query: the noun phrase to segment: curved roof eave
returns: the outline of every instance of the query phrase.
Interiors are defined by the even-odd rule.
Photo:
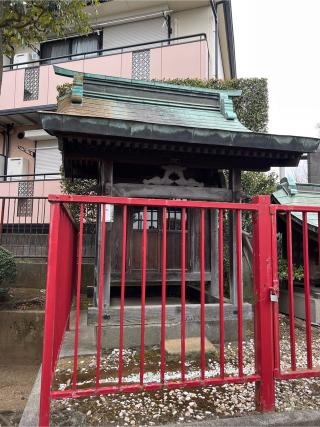
[[[158,124],[94,117],[79,116],[57,113],[48,113],[42,112],[41,116],[43,129],[52,134],[71,133],[105,136],[124,137],[128,138],[175,142],[195,144],[214,145],[239,148],[253,148],[266,151],[273,150],[294,152],[300,154],[314,152],[318,148],[320,140],[314,138],[284,135],[279,135],[249,132],[250,131],[233,131],[221,129],[214,129],[196,128],[163,124]]]

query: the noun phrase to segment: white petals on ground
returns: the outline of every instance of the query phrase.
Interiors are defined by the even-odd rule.
[[[255,387],[254,383],[230,384],[219,386],[207,386],[191,389],[165,389],[155,392],[145,392],[99,396],[77,399],[66,399],[52,402],[52,425],[60,425],[68,419],[69,425],[74,425],[68,416],[71,412],[81,414],[75,419],[79,420],[83,415],[83,425],[125,425],[132,426],[174,423],[181,424],[219,417],[244,415],[255,411]],[[283,411],[302,408],[318,409],[320,405],[320,380],[313,378],[299,380],[279,381],[276,386],[276,400],[277,410]],[[117,349],[101,356],[101,385],[118,382],[118,374],[119,353]],[[139,350],[125,349],[123,359],[123,384],[139,382]],[[78,388],[88,388],[94,386],[95,378],[96,360],[94,356],[79,357]],[[146,349],[144,383],[160,381],[159,368],[160,353],[158,348]],[[290,351],[289,326],[285,317],[281,317],[281,353],[282,369],[289,369],[291,360]],[[70,380],[70,360],[62,358],[59,362],[56,372],[55,389],[63,390],[71,388]],[[297,367],[306,367],[305,329],[302,322],[297,322],[296,333]],[[225,375],[238,375],[237,358],[237,344],[225,343]],[[244,345],[244,374],[254,374],[254,343],[251,333]],[[166,380],[180,380],[180,359],[167,356],[166,361]],[[191,355],[186,360],[186,379],[199,378],[199,355]],[[219,376],[220,371],[219,359],[217,355],[207,354],[206,377]],[[320,329],[312,328],[313,344],[314,366],[320,366]]]

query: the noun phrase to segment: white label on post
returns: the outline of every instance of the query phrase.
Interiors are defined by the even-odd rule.
[[[106,204],[105,207],[105,222],[113,223],[112,222],[114,221],[114,205]]]

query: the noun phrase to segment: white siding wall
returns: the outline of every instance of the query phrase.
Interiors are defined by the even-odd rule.
[[[168,35],[167,28],[165,21],[162,17],[158,18],[127,23],[119,25],[109,26],[104,28],[103,37],[103,49],[119,47],[126,45],[136,44],[159,40],[162,39],[166,39]]]
[[[173,37],[180,37],[200,33],[205,33],[207,36],[208,44],[210,55],[210,76],[214,76],[215,66],[215,33],[214,35],[215,27],[215,23],[211,7],[208,6],[174,13],[172,15],[172,19]],[[219,65],[219,78],[224,78],[221,62],[221,53],[218,51]]]
[[[112,48],[126,45],[142,43],[167,38],[167,27],[163,18],[157,18],[133,22],[104,27],[103,35],[103,49]],[[215,68],[215,32],[215,24],[211,7],[208,6],[172,13],[172,37],[181,37],[204,32],[207,36],[209,52],[210,52],[210,77],[214,76]],[[224,78],[222,63],[221,58],[220,46],[219,45],[218,61],[219,78]]]

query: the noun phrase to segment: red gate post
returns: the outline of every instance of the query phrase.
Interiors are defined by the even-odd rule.
[[[258,208],[254,215],[253,240],[253,267],[254,299],[255,303],[254,308],[255,348],[255,359],[256,373],[260,375],[261,380],[256,383],[256,409],[263,412],[271,411],[275,409],[275,390],[274,367],[273,317],[271,297],[272,287],[272,225],[270,209],[270,196],[257,196],[253,198],[252,203],[257,204]]]
[[[44,339],[43,348],[41,380],[40,402],[39,417],[39,427],[49,426],[50,420],[50,394],[53,365],[54,330],[55,316],[56,292],[57,273],[58,267],[59,235],[59,230],[61,211],[61,206],[57,202],[51,205],[50,227],[49,236],[49,245],[46,294],[45,319],[43,341]]]

